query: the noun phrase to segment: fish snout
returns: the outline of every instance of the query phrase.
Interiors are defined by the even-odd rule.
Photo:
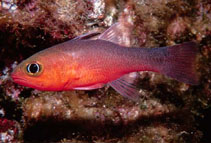
[[[10,75],[10,76],[15,83],[18,79],[21,79],[21,71],[19,67],[16,67],[12,72]]]

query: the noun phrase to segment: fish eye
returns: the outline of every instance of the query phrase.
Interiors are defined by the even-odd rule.
[[[40,72],[41,68],[41,66],[40,65],[36,63],[31,63],[33,64],[28,64],[26,68],[28,73],[32,74],[32,75],[37,73]]]

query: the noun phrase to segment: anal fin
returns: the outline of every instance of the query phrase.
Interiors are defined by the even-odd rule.
[[[118,79],[108,83],[112,88],[113,88],[119,93],[123,96],[130,99],[134,101],[137,101],[139,98],[140,94],[137,87],[135,86],[134,82],[137,77],[133,76],[131,78],[129,74],[127,75],[126,75]]]

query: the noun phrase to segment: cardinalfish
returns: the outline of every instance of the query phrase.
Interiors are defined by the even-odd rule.
[[[97,33],[94,33],[82,35],[71,40],[46,49],[35,54],[20,63],[14,70],[11,75],[13,80],[18,84],[40,90],[47,91],[81,90],[90,90],[100,88],[107,84],[114,88],[120,94],[133,100],[137,100],[139,96],[139,93],[135,85],[131,82],[135,76],[130,76],[130,73],[141,71],[150,71],[159,73],[185,83],[194,85],[198,83],[197,77],[195,73],[195,60],[197,52],[196,44],[193,42],[189,42],[171,46],[152,48],[141,48],[124,46],[125,40],[121,37],[123,37],[117,23],[112,26],[101,34]],[[94,36],[98,38],[93,39]]]

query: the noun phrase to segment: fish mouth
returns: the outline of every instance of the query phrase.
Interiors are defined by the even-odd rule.
[[[22,83],[27,81],[26,80],[22,78],[20,78],[12,74],[11,76],[13,81],[18,83]]]
[[[13,77],[12,78],[14,82],[19,82],[17,83],[21,82],[22,83],[27,81],[21,78]]]

